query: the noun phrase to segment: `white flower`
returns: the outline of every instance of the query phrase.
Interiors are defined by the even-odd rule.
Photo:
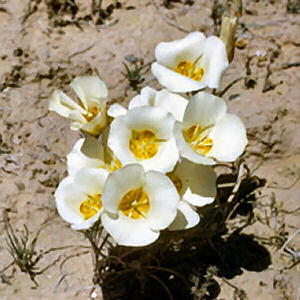
[[[56,206],[59,214],[66,221],[72,224],[72,228],[78,230],[86,229],[93,225],[98,219],[103,210],[102,201],[102,190],[107,177],[109,173],[103,169],[86,168],[81,170],[73,175],[67,177],[61,181],[55,193]]]
[[[168,227],[175,218],[179,199],[179,196],[171,180],[165,175],[159,172],[153,171],[145,172],[143,168],[140,164],[130,164],[110,174],[103,189],[102,199],[104,211],[100,218],[105,229],[115,240],[118,244],[126,246],[144,246],[153,242],[159,237],[160,231]]]
[[[157,62],[152,64],[152,72],[161,84],[171,91],[178,92],[186,92],[193,91],[205,88],[207,86],[211,88],[218,88],[220,79],[222,74],[228,65],[228,62],[225,45],[218,37],[214,36],[206,38],[201,32],[192,32],[182,39],[169,42],[163,42],[158,44],[155,50],[155,55]]]
[[[139,162],[144,167],[146,171],[151,170],[166,172],[172,171],[179,157],[174,136],[173,135],[173,129],[175,120],[171,114],[158,107],[143,106],[129,110],[126,115],[122,115],[115,118],[111,124],[108,140],[108,145],[112,150],[122,165]]]
[[[177,216],[173,222],[168,228],[171,230],[178,230],[187,229],[196,226],[200,220],[198,213],[193,210],[192,206],[201,207],[205,205],[210,204],[214,201],[217,192],[216,187],[216,175],[212,167],[193,163],[184,159],[179,163],[177,164],[173,172],[167,174],[176,187],[181,199],[179,203]]]
[[[96,76],[79,76],[72,81],[70,85],[78,97],[78,103],[73,100],[60,90],[55,91],[49,101],[49,110],[55,112],[64,117],[69,118],[73,121],[71,125],[71,129],[76,130],[82,130],[93,135],[98,135],[107,122],[106,117],[106,100],[108,93],[106,86],[103,81]]]
[[[122,165],[119,161],[107,147],[103,147],[100,141],[93,137],[89,136],[84,139],[80,139],[76,142],[71,151],[67,156],[67,162],[68,174],[71,175],[83,168],[100,168],[105,169],[110,172],[122,167]]]
[[[149,87],[144,87],[141,91],[140,95],[135,96],[129,103],[129,110],[136,107],[147,106],[156,106],[160,107],[166,111],[171,113],[176,120],[182,121],[185,109],[189,101],[183,97],[173,93],[168,92],[166,89],[159,91],[157,91]]]
[[[178,149],[181,156],[189,160],[199,164],[206,164],[211,165],[215,164],[215,160],[227,162],[231,162],[236,160],[238,156],[242,154],[247,143],[246,129],[241,120],[236,116],[232,114],[226,113],[227,108],[224,100],[220,98],[204,92],[199,92],[191,98],[185,112],[183,122],[176,122],[174,129],[174,133]]]

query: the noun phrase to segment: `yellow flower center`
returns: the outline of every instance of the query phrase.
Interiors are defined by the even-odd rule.
[[[135,156],[138,160],[142,160],[149,159],[156,155],[158,151],[158,141],[156,136],[152,131],[148,130],[140,131],[141,132],[135,131],[133,129],[132,134],[129,142],[129,146],[131,151]]]
[[[174,173],[171,173],[167,174],[170,179],[171,179],[175,186],[177,190],[177,191],[180,195],[182,194],[183,186],[182,180]]]
[[[88,198],[80,204],[80,208],[79,209],[81,214],[83,215],[84,219],[85,220],[89,219],[99,212],[102,208],[101,194],[96,194],[94,195],[89,195],[87,196]]]
[[[208,138],[209,130],[211,126],[205,127],[204,128],[199,125],[194,125],[183,131],[183,135],[186,141],[191,147],[194,151],[202,155],[206,155],[211,149],[213,146],[213,140],[210,138]]]
[[[83,114],[83,117],[89,122],[93,120],[99,113],[100,112],[100,108],[96,106],[92,106],[94,107],[89,108],[88,112],[85,114]]]
[[[174,70],[178,73],[182,75],[190,78],[196,81],[201,81],[203,77],[204,73],[204,69],[201,67],[200,67],[196,69],[195,67],[195,63],[191,63],[190,61],[184,60],[180,62],[179,62],[175,69]]]
[[[118,209],[123,212],[124,215],[129,217],[133,219],[138,219],[142,217],[145,217],[150,208],[150,204],[148,195],[145,192],[141,186],[140,188],[133,190],[131,190],[124,195],[121,200],[119,204]]]
[[[86,120],[88,122],[92,121],[99,113],[100,111],[100,107],[98,106],[93,106],[87,109],[89,110],[85,113],[82,113],[82,115]],[[78,103],[85,111],[86,109],[83,103],[79,97],[78,99]]]

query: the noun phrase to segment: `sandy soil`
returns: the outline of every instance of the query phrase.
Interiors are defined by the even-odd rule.
[[[154,48],[158,42],[176,39],[185,36],[178,26],[188,31],[200,30],[209,36],[215,30],[211,13],[213,1],[198,0],[191,6],[176,2],[170,10],[155,4],[160,1],[134,0],[122,1],[122,8],[115,9],[104,25],[96,25],[85,17],[91,14],[91,1],[76,1],[79,8],[75,18],[82,21],[74,22],[70,14],[53,17],[46,5],[46,1],[31,2],[37,9],[24,20],[28,7],[27,1],[11,0],[0,0],[0,201],[0,215],[7,210],[13,227],[21,229],[25,223],[33,234],[43,227],[38,242],[38,250],[65,245],[77,245],[61,252],[53,252],[40,262],[39,266],[43,268],[59,257],[61,262],[70,254],[78,253],[59,270],[59,262],[37,277],[39,287],[34,289],[29,277],[17,269],[8,284],[0,283],[0,299],[88,299],[92,284],[92,266],[90,254],[78,245],[87,245],[81,234],[73,231],[56,213],[53,193],[60,180],[66,176],[65,157],[80,134],[70,130],[68,121],[47,110],[49,96],[57,88],[65,88],[74,76],[98,71],[109,88],[109,101],[126,104],[135,93],[129,90],[126,96],[124,90],[128,83],[122,74],[124,57],[129,54],[144,58],[145,64],[154,60]],[[228,103],[230,111],[239,115],[247,126],[249,139],[246,157],[250,170],[257,167],[256,174],[267,179],[267,186],[262,191],[262,203],[270,203],[273,192],[277,203],[282,202],[284,211],[295,211],[285,215],[285,232],[290,235],[299,228],[299,195],[299,179],[300,137],[299,131],[300,29],[300,15],[287,12],[287,0],[260,1],[249,0],[244,2],[244,12],[238,32],[239,47],[236,51],[235,59],[224,76],[222,87],[239,77],[252,74],[253,79],[247,86],[243,80],[234,85],[224,96]],[[300,270],[298,265],[288,270],[281,271],[295,262],[287,255],[283,257],[275,246],[266,246],[272,257],[272,263],[266,270],[259,272],[243,270],[242,274],[231,279],[229,283],[246,291],[248,299],[299,299]],[[274,235],[277,219],[271,217],[270,228],[259,223],[247,228],[247,233],[268,237]],[[5,241],[4,223],[0,222],[0,270],[11,262]],[[233,299],[234,288],[219,278],[221,292],[217,299]],[[149,71],[143,84],[159,87]],[[64,20],[66,26],[56,26],[55,20]],[[104,8],[113,1],[104,1]],[[13,270],[9,269],[5,273],[7,277]],[[256,214],[263,214],[258,206]],[[289,63],[298,63],[298,67],[289,65]],[[56,286],[59,279],[63,280]]]

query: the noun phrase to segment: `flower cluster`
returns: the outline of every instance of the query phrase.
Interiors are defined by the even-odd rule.
[[[200,32],[192,32],[182,39],[158,44],[155,51],[156,61],[152,65],[152,73],[166,89],[157,91],[149,87],[143,88],[140,93],[131,100],[127,109],[118,104],[111,105],[108,109],[106,104],[108,92],[104,82],[95,76],[87,76],[77,77],[70,83],[77,96],[78,102],[74,101],[60,90],[55,91],[50,100],[49,109],[72,120],[71,128],[83,131],[89,135],[77,141],[72,150],[67,156],[68,176],[60,182],[55,194],[56,204],[60,216],[66,221],[72,224],[72,228],[79,230],[87,229],[100,218],[103,226],[118,244],[128,246],[145,246],[157,240],[161,230],[184,230],[197,225],[200,219],[196,208],[212,203],[216,195],[216,175],[212,166],[218,162],[233,162],[243,152],[247,143],[246,131],[244,125],[238,117],[227,112],[227,106],[223,99],[203,91],[204,87],[218,88],[222,73],[228,65],[226,50],[222,41],[214,36],[207,38]]]

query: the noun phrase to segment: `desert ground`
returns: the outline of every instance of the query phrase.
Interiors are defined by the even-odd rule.
[[[192,1],[126,0],[116,1],[110,0],[102,1],[102,14],[92,9],[92,1],[88,0],[25,0],[0,0],[0,222],[0,299],[103,299],[98,288],[92,293],[92,262],[87,240],[60,218],[55,208],[54,193],[58,184],[66,175],[66,155],[80,136],[78,132],[70,130],[69,121],[48,110],[48,99],[56,88],[67,89],[70,82],[76,75],[99,74],[109,89],[109,103],[120,103],[126,105],[137,92],[130,85],[126,77],[124,63],[131,65],[124,57],[129,56],[138,57],[143,65],[142,78],[139,87],[149,86],[161,88],[149,70],[149,65],[154,59],[154,50],[158,42],[182,38],[187,32],[200,31],[208,36],[219,32],[223,1],[196,0]],[[300,135],[299,131],[300,31],[300,1],[276,0],[244,0],[243,14],[240,19],[234,59],[223,77],[221,90],[236,79],[241,78],[223,96],[229,107],[229,111],[237,114],[246,125],[249,142],[244,158],[250,170],[258,177],[267,179],[254,208],[255,222],[244,230],[244,234],[253,236],[269,257],[269,262],[261,268],[242,265],[237,273],[228,278],[217,276],[213,277],[221,288],[217,295],[197,298],[197,285],[193,291],[196,299],[230,299],[297,300],[300,296],[299,233],[300,221],[299,217]],[[15,265],[10,265],[12,261],[6,242],[7,238],[3,219],[7,214],[17,235],[24,230],[25,223],[32,238],[40,231],[36,247],[37,251],[64,246],[70,246],[60,251],[54,251],[42,258],[38,265],[39,270],[46,268],[36,279],[38,287]],[[253,252],[251,258],[255,262],[261,254]],[[242,247],[235,255],[244,256]]]

